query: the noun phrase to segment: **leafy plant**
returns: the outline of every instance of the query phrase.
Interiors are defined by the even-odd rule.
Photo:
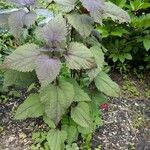
[[[149,69],[150,59],[149,60],[150,50],[149,52],[150,46],[150,39],[149,35],[150,31],[150,16],[149,14],[150,4],[148,0],[125,0],[121,1],[117,0],[110,0],[113,2],[118,6],[127,10],[128,11],[131,18],[131,22],[128,25],[124,24],[119,24],[119,22],[112,22],[112,20],[108,19],[107,19],[103,22],[104,26],[97,26],[97,31],[101,34],[102,38],[102,43],[108,50],[106,54],[110,65],[114,64],[118,70],[125,71],[125,73],[128,69],[128,66],[136,67],[143,66],[143,68]]]
[[[48,23],[45,20],[44,24],[39,21],[39,16],[37,12],[38,6],[36,0],[7,0],[18,7],[15,11],[11,12],[5,19],[5,24],[8,24],[9,30],[17,40],[19,46],[17,47],[15,51],[8,56],[1,67],[6,70],[5,84],[9,86],[16,83],[20,86],[24,86],[29,87],[32,83],[36,82],[41,85],[39,91],[36,93],[29,95],[24,102],[19,107],[16,112],[15,118],[19,120],[29,118],[39,117],[42,116],[45,123],[47,123],[50,129],[46,137],[47,144],[51,150],[59,150],[64,149],[66,143],[70,145],[77,140],[79,133],[83,135],[87,135],[93,132],[100,125],[102,125],[102,121],[100,117],[99,105],[105,98],[103,94],[116,97],[119,96],[120,91],[118,85],[105,73],[104,48],[99,41],[99,35],[95,28],[97,24],[102,24],[102,20],[105,18],[112,18],[112,20],[117,20],[121,23],[130,22],[130,17],[125,11],[110,2],[95,0],[82,0],[78,1],[74,0],[48,0],[47,7],[51,5],[59,7],[59,11],[52,9],[53,11]],[[63,70],[66,70],[67,74],[64,76]],[[16,76],[12,79],[10,73]],[[46,8],[44,11],[49,12]],[[86,82],[82,81],[86,78]],[[72,149],[76,146],[72,145]]]

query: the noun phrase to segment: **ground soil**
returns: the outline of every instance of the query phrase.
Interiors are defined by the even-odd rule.
[[[103,114],[104,124],[101,128],[97,129],[93,136],[92,144],[91,149],[95,150],[94,149],[100,145],[102,150],[150,150],[150,100],[146,94],[147,90],[150,89],[150,75],[146,74],[143,79],[139,79],[134,75],[128,76],[128,80],[129,82],[125,82],[126,80],[123,75],[121,75],[116,72],[112,74],[112,78],[121,85],[121,87],[125,86],[128,88],[122,90],[122,95],[118,98],[109,98],[109,107],[108,111],[103,110]],[[0,126],[1,130],[0,137],[0,150],[30,150],[30,146],[32,143],[31,137],[32,133],[40,129],[43,130],[47,128],[43,123],[41,119],[29,119],[25,121],[17,122],[13,120],[13,113],[17,106],[22,102],[26,95],[26,92],[21,92],[22,98],[10,98],[5,105],[0,103]],[[133,83],[133,87],[128,85],[124,85],[129,83]],[[135,90],[127,89],[131,87]],[[134,86],[137,88],[133,88]]]

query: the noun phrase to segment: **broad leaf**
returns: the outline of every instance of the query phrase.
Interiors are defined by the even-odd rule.
[[[45,111],[47,115],[48,116],[54,121],[56,125],[58,124],[61,119],[62,115],[65,114],[65,113],[67,109],[71,104],[73,101],[74,95],[74,91],[73,86],[69,83],[65,81],[61,80],[59,81],[59,86],[52,85],[46,86],[48,87],[43,88],[40,95],[42,103],[44,103],[45,107]]]
[[[98,75],[100,73],[101,69],[97,68],[94,68],[87,71],[87,72],[90,82],[94,80]]]
[[[18,6],[25,6],[34,5],[36,2],[36,0],[6,0],[9,2],[14,4]]]
[[[34,44],[28,44],[21,46],[17,48],[14,52],[7,57],[6,58],[3,65],[7,68],[12,69],[23,72],[29,72],[34,70],[35,68],[35,61],[37,57],[40,53],[38,46]]]
[[[38,38],[45,40],[46,43],[50,45],[52,45],[51,41],[52,42],[58,42],[62,41],[66,39],[67,32],[66,23],[65,19],[60,15],[54,18],[55,19],[50,20],[48,24],[41,28],[39,28],[36,32]]]
[[[25,103],[21,104],[17,110],[15,115],[15,119],[22,120],[20,119],[33,118],[38,117],[43,115],[44,111],[44,108],[41,102],[40,101],[39,95],[37,94],[32,94],[23,102]]]
[[[106,18],[110,18],[114,21],[119,21],[119,23],[122,23],[127,22],[127,23],[131,21],[130,18],[129,14],[125,11],[116,5],[111,2],[105,2],[105,5],[103,17]]]
[[[56,128],[56,127],[54,123],[48,116],[44,115],[43,117],[43,121],[50,127],[48,128]]]
[[[85,8],[89,11],[91,16],[93,17],[95,22],[100,23],[102,22],[102,17],[104,6],[104,0],[80,0]]]
[[[95,79],[95,84],[99,91],[103,92],[104,93],[109,96],[116,97],[118,97],[120,93],[120,89],[118,85],[113,81],[111,79],[107,74],[101,71],[97,77]]]
[[[87,101],[91,101],[91,100],[87,93],[82,89],[81,88],[76,81],[72,79],[73,80],[69,80],[70,82],[74,87],[75,94],[74,99],[75,102]]]
[[[90,49],[87,48],[87,47],[80,43],[74,42],[72,42],[69,47],[68,53],[69,54],[64,57],[66,57],[66,61],[67,65],[70,69],[89,69],[93,67],[94,65],[95,67],[95,63],[93,55],[90,50]]]
[[[24,26],[25,24],[28,28],[29,27],[35,23],[36,19],[36,13],[31,11],[27,13],[26,13],[23,18]]]
[[[74,9],[76,0],[54,0],[59,6],[62,11],[65,12],[69,12]]]
[[[149,51],[150,47],[150,36],[145,36],[143,39],[143,44],[146,50]]]
[[[88,104],[84,102],[80,102],[77,106],[71,109],[71,118],[78,124],[83,127],[89,127],[91,123],[90,111],[89,108]]]
[[[42,55],[38,56],[35,62],[36,66],[36,70],[35,68],[37,76],[42,86],[46,86],[50,83],[55,79],[56,79],[56,78],[60,71],[61,67],[61,63],[59,59],[51,58],[50,59],[48,55]]]
[[[58,130],[52,129],[48,132],[47,139],[48,143],[51,150],[62,150],[62,147],[64,143],[67,138],[67,133],[65,131],[61,130],[62,131]]]
[[[6,28],[7,30],[8,26],[8,21],[9,15],[13,12],[17,11],[17,9],[8,9],[6,10],[0,10],[0,28]]]
[[[23,19],[24,15],[25,17],[26,11],[22,10],[18,10],[20,11],[13,12],[11,13],[8,19],[8,23],[9,25],[10,31],[13,35],[15,38],[19,39],[23,33],[24,29],[23,28],[24,24]]]
[[[37,79],[34,73],[28,73],[20,72],[13,70],[7,70],[4,75],[5,79],[4,77],[4,87],[10,86],[13,85],[21,87],[28,87],[33,83],[37,81]]]
[[[78,137],[78,132],[77,127],[70,125],[71,126],[67,125],[63,125],[62,128],[63,130],[67,132],[67,143],[70,144],[76,141]]]
[[[98,68],[101,69],[102,69],[102,68],[104,65],[104,54],[102,50],[99,46],[93,46],[91,49],[91,51],[93,54]]]
[[[93,20],[91,17],[85,14],[79,15],[81,14],[71,14],[67,16],[68,22],[79,32],[81,36],[86,37],[88,37],[90,35],[93,28],[94,21]]]

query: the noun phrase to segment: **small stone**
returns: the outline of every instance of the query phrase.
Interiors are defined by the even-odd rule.
[[[19,138],[21,139],[25,139],[27,137],[25,133],[19,133]]]

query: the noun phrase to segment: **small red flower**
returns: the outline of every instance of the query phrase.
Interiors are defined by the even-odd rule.
[[[103,103],[105,104],[100,105],[100,109],[107,111],[108,111],[109,107],[107,103]]]

